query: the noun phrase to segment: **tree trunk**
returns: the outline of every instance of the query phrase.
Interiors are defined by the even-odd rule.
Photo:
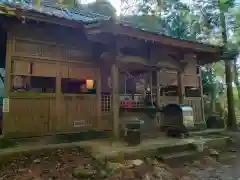
[[[213,76],[212,67],[209,67],[208,70],[210,72],[210,76],[211,74],[209,81],[210,79],[210,83],[212,91],[211,91],[209,95],[210,95],[210,112],[211,114],[215,113],[216,96],[215,89],[216,89],[215,86]]]
[[[216,112],[216,95],[215,90],[213,90],[210,95],[210,111],[212,114]]]
[[[231,129],[235,129],[236,127],[236,123],[235,108],[233,95],[232,76],[231,70],[232,68],[232,62],[230,61],[226,61],[225,64],[226,77],[227,91],[227,95],[228,111],[228,116],[227,127]]]
[[[233,87],[232,85],[233,81],[232,72],[231,74],[232,66],[232,61],[230,60],[226,60],[225,63],[225,69],[226,77],[225,77],[227,88],[227,97],[228,111],[227,128],[232,129],[236,129],[236,119],[234,102],[233,91]],[[220,9],[220,20],[222,32],[222,36],[224,45],[225,47],[227,44],[227,32],[226,27],[225,16],[224,12]]]
[[[240,87],[239,76],[237,63],[237,59],[235,59],[234,62],[234,67],[233,65],[234,71],[233,70],[234,74],[234,82],[237,88],[238,94],[238,98],[240,101]]]
[[[238,100],[240,100],[240,87],[239,76],[237,64],[237,59],[235,59],[234,62],[234,67],[233,65],[234,69],[234,72],[233,70],[234,74],[234,82],[237,88],[238,96]],[[238,107],[240,107],[240,103],[238,103]]]

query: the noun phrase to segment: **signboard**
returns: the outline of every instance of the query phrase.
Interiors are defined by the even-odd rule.
[[[75,128],[85,126],[85,120],[75,120],[73,126]]]
[[[2,112],[9,112],[9,98],[3,98],[3,107]]]

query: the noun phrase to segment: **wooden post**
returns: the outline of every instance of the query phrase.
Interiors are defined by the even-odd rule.
[[[56,112],[57,120],[58,122],[50,122],[49,126],[50,126],[49,128],[50,132],[57,131],[55,130],[59,131],[60,130],[58,125],[57,124],[61,125],[63,123],[57,123],[60,122],[61,120],[61,114],[62,110],[61,112],[62,99],[61,84],[61,64],[59,60],[56,64],[58,71],[57,70],[56,83]],[[53,127],[53,124],[58,128],[54,130]]]
[[[184,93],[185,89],[184,88],[183,81],[184,73],[182,71],[178,71],[177,76],[178,88],[178,92],[179,104],[184,104]]]
[[[160,70],[157,70],[157,74],[156,72],[157,76],[156,79],[157,83],[156,86],[157,84],[156,98],[157,104],[159,108],[161,103],[161,101],[160,103],[161,99],[161,93],[160,95],[161,90],[160,87],[161,89],[160,84]]]
[[[196,68],[199,68],[198,71],[199,72],[198,75],[199,84],[200,88],[201,100],[201,108],[202,122],[203,120],[205,124],[206,123],[204,109],[204,101],[203,96],[204,98],[203,90],[202,77],[200,68],[198,67]]]
[[[4,97],[8,98],[9,97],[9,93],[11,90],[11,71],[12,65],[11,60],[12,56],[11,55],[13,51],[15,44],[15,39],[12,34],[8,33],[7,36],[8,37],[6,47],[6,55],[5,70],[4,87]]]
[[[120,137],[120,129],[119,110],[119,100],[120,96],[119,91],[119,76],[118,69],[116,65],[117,64],[113,64],[111,69],[112,83],[112,105],[113,125],[113,129],[114,135],[117,141]]]
[[[8,33],[7,36],[6,53],[5,71],[4,86],[4,98],[9,98],[9,94],[11,90],[12,85],[11,84],[11,69],[12,64],[11,62],[12,54],[15,44],[15,40],[14,36],[10,33]],[[9,109],[10,112],[6,112],[3,113],[2,132],[4,134],[10,130],[11,130],[13,124],[11,119],[8,118],[10,118],[9,113],[11,113],[11,111],[11,109]],[[9,99],[9,104],[11,104],[11,99]]]
[[[96,87],[97,103],[97,124],[96,126],[98,131],[100,129],[101,113],[101,75],[100,70],[101,66],[100,66],[97,72],[96,83]]]
[[[151,104],[153,107],[153,79],[152,75],[153,77],[153,72],[151,69],[149,72],[149,77],[150,75],[149,80],[149,85],[151,97]]]

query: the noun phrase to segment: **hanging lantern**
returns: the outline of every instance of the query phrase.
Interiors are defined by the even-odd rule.
[[[94,80],[88,80],[90,79],[86,80],[86,88],[89,89],[93,89],[94,87]]]

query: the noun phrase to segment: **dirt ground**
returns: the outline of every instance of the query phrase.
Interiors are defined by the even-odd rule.
[[[55,179],[68,180],[72,179],[72,169],[77,167],[80,164],[92,164],[91,159],[77,149],[73,149],[67,150],[60,149],[52,152],[42,153],[35,155],[27,156],[21,155],[23,156],[17,156],[12,158],[6,162],[2,163],[0,169],[0,179],[3,180],[48,180]]]
[[[176,168],[171,168],[160,162],[153,160],[138,160],[137,163],[133,161],[132,162],[118,163],[118,167],[109,166],[108,162],[102,162],[99,164],[90,156],[76,148],[69,149],[59,149],[55,151],[42,153],[35,155],[28,156],[24,155],[14,157],[0,165],[0,180],[66,180],[89,179],[94,179],[101,180],[99,179],[120,180],[128,179],[157,180],[231,180],[240,180],[240,156],[238,151],[234,151],[220,154],[220,162],[210,157],[204,157],[200,160],[188,164],[184,164],[180,167]],[[88,173],[94,174],[94,176],[82,178],[77,175],[76,171],[80,169],[82,172],[82,168],[90,170]],[[109,169],[115,169],[110,172]]]
[[[218,161],[210,157],[205,157],[202,159],[198,161],[194,161],[193,163],[189,164],[185,164],[185,165],[174,170],[176,174],[180,175],[181,176],[180,180],[240,180],[240,157],[237,152],[233,153],[226,153],[220,154],[220,160]]]

